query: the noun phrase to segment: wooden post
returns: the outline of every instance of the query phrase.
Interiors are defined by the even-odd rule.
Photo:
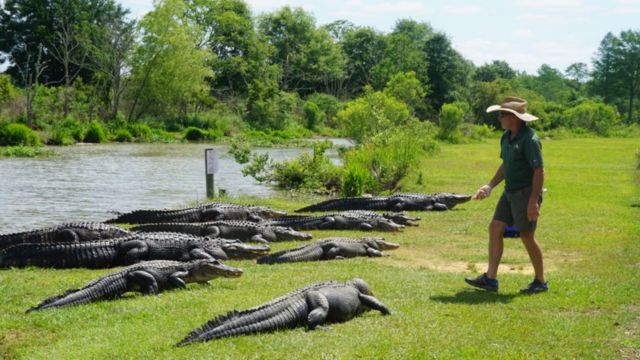
[[[215,149],[208,148],[210,149],[205,149],[205,162],[206,190],[207,198],[217,197],[215,186],[215,181],[214,176],[218,169],[218,158]]]

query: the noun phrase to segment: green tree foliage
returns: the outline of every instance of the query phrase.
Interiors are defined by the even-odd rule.
[[[107,142],[108,138],[102,124],[97,121],[92,121],[89,125],[86,133],[84,137],[84,142],[91,143],[100,143]]]
[[[360,142],[367,138],[394,127],[415,123],[417,120],[412,116],[408,106],[395,98],[387,95],[382,92],[375,92],[370,89],[366,89],[363,96],[347,104],[346,108],[337,114],[338,123],[346,135]]]
[[[414,111],[414,115],[416,109],[424,109],[424,97],[426,96],[427,92],[422,84],[417,78],[415,72],[411,71],[406,73],[398,73],[391,77],[391,78],[385,87],[383,91],[385,95],[394,97],[410,106]]]
[[[346,31],[341,39],[340,44],[346,61],[345,70],[345,93],[354,96],[360,94],[366,85],[372,84],[373,68],[383,59],[385,52],[385,37],[372,28],[368,27],[358,27]]]
[[[306,125],[307,128],[312,130],[316,128],[322,121],[325,117],[325,115],[320,109],[318,105],[312,101],[308,100],[304,103],[303,110],[305,115]]]
[[[436,33],[425,42],[424,49],[428,65],[428,73],[430,89],[430,94],[428,97],[432,106],[435,110],[439,110],[443,103],[464,99],[467,95],[467,92],[473,67],[471,63],[460,55],[452,46],[450,41],[446,35],[442,33]]]
[[[377,89],[382,89],[386,84],[395,74],[412,71],[416,72],[416,76],[424,86],[429,86],[430,82],[427,67],[428,63],[420,43],[411,39],[413,34],[399,33],[394,32],[386,37],[384,56],[382,60],[372,68],[372,85]]]
[[[209,50],[197,47],[199,29],[186,16],[186,4],[181,0],[163,0],[156,3],[153,11],[147,13],[140,23],[142,34],[142,42],[137,49],[133,60],[131,100],[132,104],[129,111],[129,119],[139,117],[144,114],[160,116],[170,118],[185,114],[198,98],[206,95],[208,88],[205,80],[213,75],[207,64],[211,54]]]
[[[6,74],[0,74],[0,104],[4,103],[10,100],[16,96],[17,92],[16,88],[12,84],[10,76]]]
[[[250,87],[247,102],[247,110],[246,119],[250,126],[255,129],[264,130],[282,130],[291,125],[290,115],[297,106],[297,95],[293,93],[287,93],[279,90],[275,81],[269,80],[264,81],[258,80],[254,80]]]
[[[214,75],[211,81],[211,90],[222,99],[231,96],[246,96],[250,85],[254,79],[262,79],[266,76],[272,76],[275,70],[271,68],[266,61],[268,56],[273,50],[264,39],[259,36],[255,30],[254,19],[246,2],[241,0],[188,0],[188,17],[198,24],[201,30],[199,45],[208,47],[215,56],[209,62]]]
[[[278,65],[281,70],[280,87],[285,91],[296,91],[303,95],[322,89],[326,92],[335,92],[337,85],[343,77],[344,58],[339,48],[325,28],[316,28],[314,18],[301,8],[293,9],[287,6],[273,13],[264,15],[259,19],[258,26],[260,32],[274,49],[273,53],[270,57],[271,63]]]
[[[489,106],[500,103],[506,94],[513,94],[513,88],[509,81],[500,78],[490,82],[474,82],[471,93],[471,110],[473,113],[476,123],[489,125],[489,126],[500,129],[500,125],[495,116],[487,113],[486,110]]]
[[[516,83],[520,86],[532,90],[541,95],[547,100],[565,103],[574,97],[574,90],[569,85],[569,84],[560,71],[549,66],[550,65],[543,64],[538,70],[537,76],[525,75],[519,77]]]
[[[588,130],[604,136],[608,135],[613,126],[617,125],[620,121],[620,117],[614,107],[598,102],[588,101],[566,110],[563,115],[565,119],[565,126],[572,128],[580,128]]]
[[[507,62],[499,60],[495,60],[491,63],[485,64],[477,68],[474,74],[473,79],[476,81],[487,82],[491,82],[497,79],[513,79],[517,75],[515,71],[511,68]]]
[[[316,104],[324,115],[324,117],[322,120],[324,125],[331,127],[336,127],[335,118],[339,110],[343,109],[343,104],[335,97],[331,95],[322,93],[314,93],[307,98],[307,101],[310,101]]]

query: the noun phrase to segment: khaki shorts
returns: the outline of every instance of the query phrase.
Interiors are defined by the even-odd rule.
[[[529,221],[527,215],[527,211],[529,199],[531,192],[531,187],[527,187],[519,190],[511,191],[504,191],[497,204],[493,218],[494,219],[505,223],[510,226],[515,225],[519,231],[535,231],[537,223],[536,221]],[[538,205],[540,206],[543,199],[541,193],[538,198]]]

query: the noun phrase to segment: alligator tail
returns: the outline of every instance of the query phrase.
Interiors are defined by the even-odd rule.
[[[113,219],[109,219],[104,223],[118,223],[141,224],[156,223],[179,222],[197,222],[202,221],[201,216],[201,210],[197,209],[185,209],[183,210],[138,210],[123,214]]]
[[[322,246],[318,243],[313,243],[308,245],[292,249],[276,252],[266,256],[261,257],[257,259],[257,264],[271,264],[292,262],[315,261],[321,260],[324,256],[324,251]]]
[[[88,303],[104,299],[112,298],[127,291],[127,282],[121,271],[112,275],[101,278],[90,283],[79,289],[71,289],[60,295],[54,296],[46,299],[36,306],[27,310],[27,313],[56,307],[63,307]]]
[[[141,232],[175,232],[184,233],[201,236],[205,231],[203,227],[197,224],[177,223],[154,223],[150,224],[146,224],[132,227],[131,230]]]
[[[95,268],[105,268],[114,266],[118,256],[118,251],[116,243],[111,241],[97,241],[95,242],[77,243],[21,244],[12,246],[3,250],[0,256],[0,267],[24,267],[29,266],[63,268],[74,268],[78,267]]]
[[[296,210],[294,212],[308,212],[331,211],[358,210],[376,210],[384,207],[384,200],[364,197],[355,197],[351,198],[347,198],[331,199]]]
[[[296,297],[286,299],[276,302],[272,302],[264,306],[243,311],[232,311],[224,315],[219,316],[206,323],[199,329],[193,331],[175,346],[182,346],[193,342],[206,341],[226,337],[256,333],[273,331],[285,328],[293,328],[307,322],[308,307],[304,296],[294,296]]]

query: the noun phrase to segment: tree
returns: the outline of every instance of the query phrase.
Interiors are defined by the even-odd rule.
[[[593,81],[592,88],[594,92],[602,97],[606,103],[613,103],[620,109],[624,109],[627,116],[627,123],[635,122],[634,112],[638,106],[635,101],[640,88],[640,32],[629,30],[621,32],[619,38],[610,33],[602,40],[594,61]]]
[[[189,106],[195,103],[198,98],[206,96],[207,90],[206,78],[211,77],[212,73],[207,64],[211,52],[197,47],[199,28],[193,25],[186,16],[186,4],[181,0],[163,0],[156,3],[155,8],[141,20],[142,42],[136,50],[133,61],[131,105],[128,118],[137,118],[143,114],[150,114],[170,117],[185,114]]]
[[[511,68],[507,62],[498,60],[494,60],[491,64],[485,64],[477,68],[474,74],[473,79],[476,81],[491,82],[499,78],[508,80],[513,78],[517,75],[515,71]]]
[[[421,108],[424,103],[424,97],[426,96],[427,92],[424,87],[417,78],[415,72],[411,71],[406,73],[398,73],[391,78],[383,90],[386,95],[392,96],[410,106],[414,111],[415,116],[415,109]]]
[[[354,95],[361,93],[364,87],[372,82],[372,70],[383,58],[385,51],[385,43],[384,36],[373,29],[369,27],[358,27],[345,32],[340,43],[341,48],[344,55],[346,63],[345,68],[345,89],[347,94]]]
[[[293,9],[287,6],[276,12],[262,16],[257,24],[260,32],[275,50],[270,58],[271,63],[278,65],[281,69],[280,87],[286,91],[295,91],[303,94],[307,94],[318,91],[335,93],[343,76],[344,57],[325,28],[317,29],[313,17],[300,8]]]
[[[239,0],[188,0],[188,17],[201,28],[201,35],[198,43],[200,47],[207,47],[216,56],[211,59],[210,66],[215,75],[211,80],[211,89],[218,96],[224,98],[229,96],[246,95],[250,84],[257,78],[264,79],[265,76],[272,76],[273,72],[267,63],[267,58],[272,51],[268,44],[256,33],[252,14],[246,2]]]
[[[436,33],[425,42],[424,49],[428,65],[428,74],[430,82],[431,93],[428,97],[434,109],[439,110],[442,105],[447,102],[452,102],[466,97],[466,93],[472,70],[472,64],[461,56],[451,45],[450,41],[446,35],[442,33]]]
[[[581,84],[585,83],[589,76],[589,71],[586,63],[579,62],[578,63],[574,63],[568,66],[565,70],[565,76],[570,79],[575,81]]]

